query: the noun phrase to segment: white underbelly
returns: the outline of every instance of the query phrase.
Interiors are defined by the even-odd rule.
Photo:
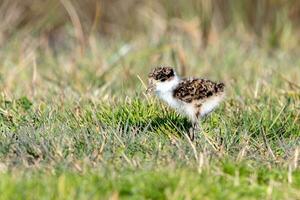
[[[162,95],[159,95],[160,98],[164,101],[171,107],[175,109],[179,109],[181,106],[179,102],[170,94],[166,94]]]
[[[174,98],[171,92],[169,93],[161,93],[157,92],[159,98],[166,102],[171,108],[175,109],[181,113],[187,116],[192,120],[195,120],[197,111],[194,105],[189,103],[186,103],[177,99]],[[211,97],[204,102],[202,104],[200,111],[200,115],[203,116],[209,113],[215,109],[220,103],[224,97],[226,95],[224,94],[220,95]]]
[[[215,96],[210,98],[204,102],[202,104],[200,113],[202,117],[203,116],[213,111],[220,103],[224,97],[224,95],[217,95],[219,96]]]

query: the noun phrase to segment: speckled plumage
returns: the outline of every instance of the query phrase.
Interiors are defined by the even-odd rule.
[[[212,81],[204,79],[197,79],[189,78],[191,79],[186,79],[182,80],[179,84],[174,90],[174,97],[188,103],[190,103],[194,101],[202,100],[218,94],[224,92],[224,86],[226,86],[222,83],[216,83]]]

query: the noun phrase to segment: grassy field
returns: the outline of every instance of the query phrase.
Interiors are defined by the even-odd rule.
[[[273,50],[226,34],[215,45],[209,46],[204,50],[197,49],[188,40],[181,42],[167,37],[160,41],[149,46],[148,37],[138,37],[130,42],[118,41],[107,41],[91,36],[89,48],[84,52],[76,51],[76,46],[64,46],[53,52],[43,48],[34,37],[15,37],[0,49],[1,76],[0,119],[1,128],[0,141],[0,199],[140,199],[300,199],[299,147],[300,143],[300,61],[298,49],[279,49]],[[227,97],[222,106],[209,116],[201,121],[203,131],[199,133],[195,142],[190,142],[186,136],[189,125],[187,119],[178,115],[156,99],[145,95],[146,78],[150,69],[158,64],[175,66],[180,75],[205,77],[225,81],[227,89]]]

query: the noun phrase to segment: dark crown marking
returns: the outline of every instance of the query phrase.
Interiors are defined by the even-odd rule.
[[[151,73],[149,73],[148,77],[153,79],[158,80],[163,82],[170,79],[171,78],[175,76],[174,70],[170,67],[159,67],[155,68]]]

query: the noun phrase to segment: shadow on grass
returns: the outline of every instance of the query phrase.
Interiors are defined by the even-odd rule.
[[[192,123],[186,118],[179,115],[177,115],[171,112],[172,113],[164,113],[164,115],[160,116],[153,116],[145,118],[133,119],[129,117],[127,120],[120,120],[120,118],[118,118],[118,126],[122,129],[127,129],[127,127],[134,127],[138,128],[141,132],[140,133],[146,132],[142,130],[145,130],[159,134],[166,135],[172,135],[180,137],[184,137],[184,134],[187,133],[192,126]]]
[[[116,126],[122,129],[126,129],[129,127],[139,128],[139,133],[141,133],[145,130],[153,132],[159,134],[181,136],[189,131],[189,130],[192,125],[190,121],[186,118],[182,116],[177,114],[175,111],[163,108],[163,107],[156,104],[149,104],[138,99],[126,104],[120,104],[113,106],[109,105],[105,107],[103,105],[99,108],[98,117],[102,124],[106,126]]]
[[[192,123],[186,118],[178,116],[176,119],[175,117],[175,119],[170,116],[159,117],[159,116],[153,118],[150,123],[150,127],[151,131],[156,131],[160,133],[164,133],[165,132],[166,134],[170,133],[175,134],[181,137],[183,136],[183,134],[188,132],[192,125]],[[148,125],[146,124],[142,125],[144,126]]]

